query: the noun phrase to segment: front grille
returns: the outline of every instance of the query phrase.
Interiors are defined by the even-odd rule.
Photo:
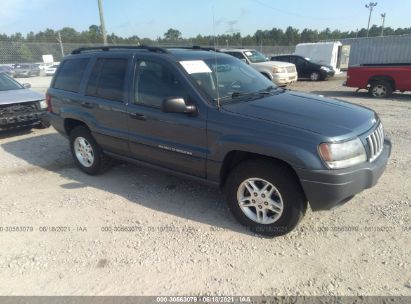
[[[0,130],[1,130],[27,125],[31,125],[37,122],[41,119],[40,114],[39,106],[36,106],[37,102],[31,102],[27,103],[14,104],[1,106],[0,107]]]
[[[31,102],[29,103],[13,104],[0,107],[0,117],[6,117],[32,113],[38,111],[35,102]]]
[[[296,71],[296,70],[295,66],[290,66],[286,68],[287,72],[290,73],[295,73]]]
[[[369,161],[372,162],[379,157],[383,150],[384,144],[384,132],[382,124],[380,123],[378,127],[374,130],[372,134],[371,134],[367,137],[367,141],[369,149]]]

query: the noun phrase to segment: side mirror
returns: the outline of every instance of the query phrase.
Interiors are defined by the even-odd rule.
[[[180,97],[169,97],[171,98],[167,98],[162,102],[161,109],[162,111],[168,113],[177,113],[192,114],[196,113],[196,107],[193,105],[188,105],[186,104],[184,99]]]
[[[29,83],[23,83],[22,86],[27,89],[31,88],[31,84]]]
[[[249,63],[247,61],[244,57],[243,59],[239,59],[242,61],[247,64]]]

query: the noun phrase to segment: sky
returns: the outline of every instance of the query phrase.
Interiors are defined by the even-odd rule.
[[[181,31],[183,37],[193,37],[199,34],[204,35],[223,34],[234,32],[240,32],[243,36],[254,33],[259,29],[285,28],[290,25],[299,29],[308,28],[322,30],[328,27],[332,30],[337,29],[344,30],[355,30],[367,26],[368,18],[368,11],[364,5],[370,1],[359,0],[226,0],[103,0],[103,5],[107,32],[126,37],[136,35],[141,38],[146,37],[154,39],[162,36],[170,27]],[[72,27],[78,31],[86,30],[92,24],[100,25],[97,0],[0,0],[0,33],[11,34],[17,32],[25,34],[31,31],[36,32],[50,28],[56,30],[66,27]],[[381,24],[380,13],[386,13],[386,26],[394,27],[411,27],[411,0],[375,0],[379,3],[374,10],[371,24]]]

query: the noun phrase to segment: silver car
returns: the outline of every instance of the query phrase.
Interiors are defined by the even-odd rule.
[[[40,94],[29,89],[31,84],[21,84],[6,74],[4,73],[0,73],[0,130],[11,129],[21,127],[37,127],[44,128],[49,126],[49,123],[44,120],[44,115],[47,109],[47,104],[43,95]]]

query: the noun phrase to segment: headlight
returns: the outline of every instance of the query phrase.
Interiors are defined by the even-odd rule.
[[[331,69],[325,66],[321,66],[322,71],[323,70],[328,71]]]
[[[319,153],[322,158],[329,168],[333,169],[337,169],[346,168],[366,161],[367,159],[365,150],[364,146],[359,138],[354,139],[349,141],[336,143],[323,143],[319,145]]]
[[[39,100],[40,109],[47,109],[47,105],[46,100],[41,100],[40,102]]]
[[[273,68],[272,72],[275,73],[286,73],[286,69],[284,68],[277,67],[273,67]]]

